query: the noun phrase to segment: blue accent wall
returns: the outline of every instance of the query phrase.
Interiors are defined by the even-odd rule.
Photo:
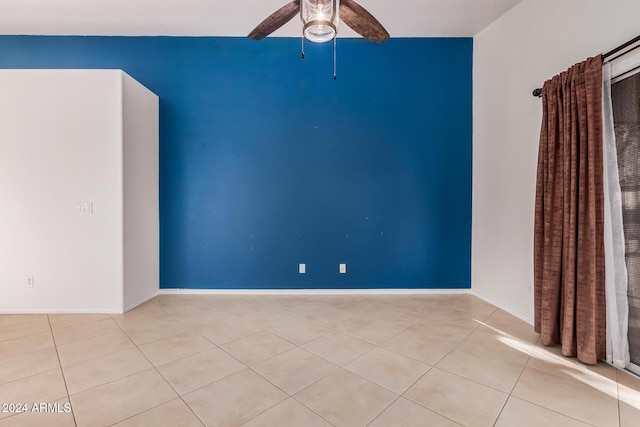
[[[306,44],[306,58],[300,60],[300,39],[270,38],[258,42],[242,38],[0,36],[0,68],[117,68],[125,71],[160,96],[160,192],[161,288],[470,288],[471,234],[472,102],[472,39],[391,39],[379,46],[359,39],[338,39],[338,79],[332,80],[332,44]],[[298,263],[307,263],[307,274],[298,274]],[[338,263],[347,263],[347,274],[339,275]]]

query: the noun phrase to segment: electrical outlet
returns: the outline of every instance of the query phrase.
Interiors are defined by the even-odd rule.
[[[346,264],[340,264],[339,268],[340,274],[346,274]]]
[[[299,273],[301,274],[305,274],[306,272],[306,264],[302,263],[300,263],[299,266]]]
[[[33,288],[35,283],[34,278],[34,276],[27,276],[27,279],[26,286],[30,288]]]

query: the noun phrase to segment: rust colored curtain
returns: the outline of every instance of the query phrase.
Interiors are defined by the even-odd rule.
[[[542,90],[543,116],[538,158],[535,210],[534,258],[534,278],[535,330],[540,333],[543,345],[561,344],[564,356],[575,356],[584,363],[593,364],[606,357],[605,281],[604,252],[604,220],[602,106],[602,57],[598,56],[576,65],[545,83]]]

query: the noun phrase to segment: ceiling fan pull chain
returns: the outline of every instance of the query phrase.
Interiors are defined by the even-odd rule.
[[[304,34],[301,39],[301,59],[303,59],[305,58],[304,47]]]
[[[336,52],[337,50],[337,38],[334,37],[333,42],[333,79],[336,80],[337,78],[337,64],[336,66],[337,58]]]

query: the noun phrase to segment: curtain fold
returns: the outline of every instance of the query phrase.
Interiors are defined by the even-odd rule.
[[[543,118],[538,156],[535,213],[534,256],[534,286],[535,330],[540,333],[543,345],[561,344],[564,356],[576,356],[584,363],[593,364],[606,357],[606,328],[604,242],[604,215],[602,117],[602,55],[576,65],[545,83],[542,90]]]
[[[621,190],[613,109],[611,83],[612,76],[611,63],[603,65],[603,128],[605,204],[605,226],[604,230],[605,244],[606,300],[607,323],[606,328],[606,361],[619,368],[625,368],[630,361],[628,334],[629,313],[628,294],[628,276],[625,255],[625,239],[623,221],[622,194]]]

